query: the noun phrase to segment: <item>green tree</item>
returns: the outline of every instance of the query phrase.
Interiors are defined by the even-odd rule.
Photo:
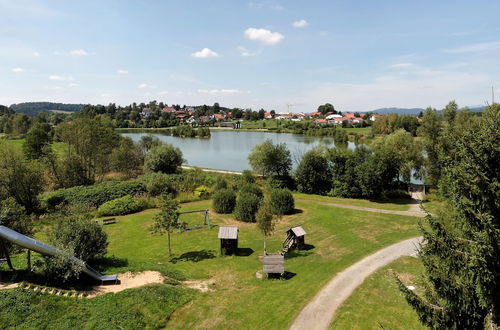
[[[272,235],[275,227],[275,223],[273,220],[273,214],[272,209],[269,202],[264,201],[257,212],[256,217],[257,225],[264,237],[264,254],[267,254],[266,239],[267,237]]]
[[[329,112],[331,112],[336,113],[335,109],[333,105],[329,103],[325,103],[327,104],[321,105],[319,106],[317,110],[319,112],[324,115],[325,114]]]
[[[45,125],[38,123],[31,128],[26,135],[25,140],[23,144],[23,149],[25,156],[29,159],[38,159],[45,156],[46,146],[50,146],[51,138],[48,132],[44,127]]]
[[[144,170],[152,172],[160,172],[168,174],[179,172],[178,171],[183,162],[182,153],[180,149],[175,147],[170,144],[162,144],[162,145],[154,147],[150,151],[145,157],[144,166]]]
[[[154,232],[163,235],[167,232],[168,242],[168,251],[170,257],[171,255],[171,233],[177,228],[179,228],[178,220],[179,216],[178,207],[179,209],[179,203],[168,195],[163,195],[161,203],[161,212],[154,216],[154,223],[151,229]]]
[[[425,243],[421,247],[419,254],[426,269],[425,275],[427,284],[421,296],[409,290],[399,282],[400,287],[410,304],[417,312],[422,322],[431,328],[464,329],[496,329],[500,324],[500,241],[500,172],[497,167],[500,162],[500,105],[495,105],[488,108],[481,119],[465,130],[452,142],[455,152],[446,156],[443,179],[449,187],[449,208],[438,216],[427,216],[421,227]]]
[[[429,107],[426,109],[422,118],[421,125],[418,130],[418,135],[424,137],[424,148],[427,156],[425,166],[426,177],[425,178],[427,183],[434,185],[438,184],[441,174],[442,165],[440,161],[440,147],[442,131],[442,126],[437,113],[435,109]]]
[[[299,191],[310,194],[326,194],[331,188],[332,176],[330,166],[328,160],[320,150],[315,149],[308,152],[303,156],[296,170],[295,175],[296,180]]]
[[[222,214],[228,214],[232,213],[235,207],[236,201],[236,195],[232,189],[220,189],[214,194],[213,199],[213,207],[216,212]]]
[[[456,102],[454,101],[450,101],[443,110],[443,115],[445,120],[450,124],[452,124],[457,114],[458,106]]]
[[[133,175],[139,168],[143,162],[143,158],[141,153],[137,146],[133,142],[130,138],[126,138],[122,137],[117,148],[113,149],[113,150],[110,156],[111,169],[120,172],[125,173],[129,177],[133,176]]]
[[[27,161],[20,152],[5,144],[0,142],[0,199],[11,197],[19,204],[23,206],[28,214],[32,213],[38,209],[38,194],[42,192],[44,183],[42,170],[37,162],[33,161]]]
[[[253,147],[251,154],[248,157],[251,166],[254,171],[263,175],[264,176],[276,175],[277,176],[288,176],[291,169],[292,161],[290,152],[284,143],[274,145],[271,140],[267,140],[264,142]]]
[[[29,218],[26,214],[25,208],[17,203],[13,198],[9,197],[0,201],[0,225],[5,226],[9,228],[25,235],[31,235],[33,231],[33,224],[30,217]]]
[[[247,222],[255,222],[256,220],[255,216],[259,208],[260,203],[261,199],[255,195],[250,193],[244,193],[238,195],[234,211],[234,215],[237,220]]]

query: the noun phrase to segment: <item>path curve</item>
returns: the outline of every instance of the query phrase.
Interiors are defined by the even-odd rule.
[[[314,200],[305,199],[297,199],[297,201],[317,204],[321,205],[337,207],[342,208],[352,209],[364,211],[380,213],[400,215],[407,216],[413,216],[422,217],[428,214],[426,212],[422,211],[417,201],[413,201],[410,204],[410,209],[407,211],[388,210],[384,209],[372,208],[352,205],[318,201]]]
[[[422,239],[421,237],[416,237],[392,245],[377,251],[373,254],[366,257],[339,273],[324,286],[316,295],[301,311],[292,323],[289,329],[294,330],[306,329],[310,330],[317,329],[328,329],[336,311],[342,304],[367,277],[380,268],[383,267],[402,256],[412,255],[416,254],[417,248]]]

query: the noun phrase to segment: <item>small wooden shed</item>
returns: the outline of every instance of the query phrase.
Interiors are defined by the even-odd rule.
[[[239,227],[235,226],[220,226],[219,228],[218,237],[220,241],[220,253],[225,255],[236,254],[238,247],[238,237]]]
[[[268,255],[264,255],[262,261],[263,259],[263,273],[269,275],[276,275],[283,276],[285,272],[284,263],[284,255],[280,254],[270,254]]]
[[[296,226],[289,229],[286,233],[287,233],[287,237],[284,243],[284,248],[288,249],[286,250],[297,248],[297,249],[301,249],[304,247],[305,243],[305,237],[306,233],[304,229],[300,226]]]

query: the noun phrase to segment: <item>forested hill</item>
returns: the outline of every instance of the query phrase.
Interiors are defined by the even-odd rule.
[[[10,106],[10,109],[18,113],[24,113],[31,116],[34,116],[41,112],[55,110],[61,111],[76,112],[82,110],[85,104],[69,104],[46,102],[27,102],[25,103],[14,104]]]

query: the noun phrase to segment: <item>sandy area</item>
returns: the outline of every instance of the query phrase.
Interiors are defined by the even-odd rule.
[[[215,285],[215,280],[211,279],[208,280],[192,280],[184,281],[182,282],[185,287],[198,290],[202,292],[205,292],[211,291],[215,290],[209,287]]]
[[[143,271],[145,272],[135,273],[129,272],[121,274],[118,276],[120,283],[116,285],[112,284],[96,286],[93,290],[89,292],[88,298],[94,297],[108,293],[114,293],[122,291],[131,288],[136,288],[145,285],[150,284],[163,283],[164,279],[163,275],[161,273],[154,271]]]

